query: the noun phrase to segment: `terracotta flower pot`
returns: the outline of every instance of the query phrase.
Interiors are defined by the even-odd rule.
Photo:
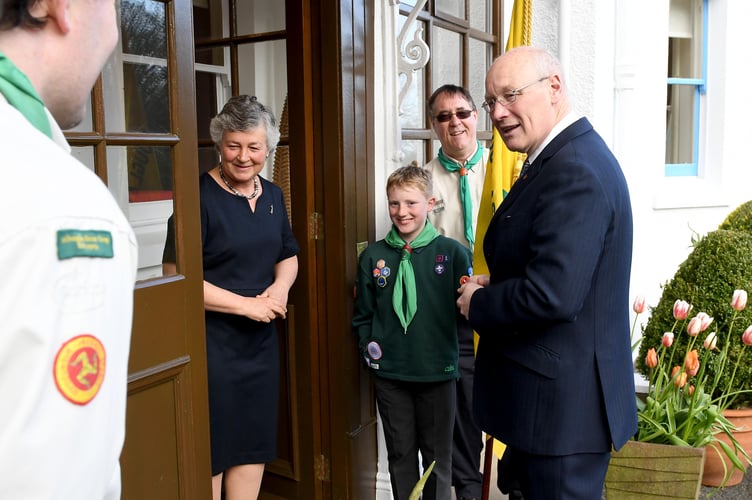
[[[607,473],[605,483],[606,499],[652,499],[666,497],[682,499],[697,499],[699,495],[706,450],[702,448],[694,448],[632,441],[628,441],[619,451],[613,451]]]
[[[744,473],[734,467],[719,446],[712,444],[708,446],[702,481],[702,485],[716,487],[721,485],[732,486],[739,484],[744,479]],[[734,433],[736,439],[749,456],[752,452],[752,409],[730,410],[724,410],[724,416],[738,428]],[[730,441],[726,435],[720,434],[719,439],[732,446]],[[724,474],[724,462],[727,468]]]

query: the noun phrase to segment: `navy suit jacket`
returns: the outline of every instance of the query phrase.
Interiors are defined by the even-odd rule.
[[[629,283],[632,247],[632,215],[627,185],[618,162],[586,118],[581,118],[562,131],[535,159],[527,176],[517,181],[492,218],[482,247],[490,270],[490,286],[477,290],[471,299],[469,320],[480,336],[475,369],[474,410],[480,428],[510,446],[533,454],[554,455],[610,451],[612,443],[617,449],[636,432],[637,422],[629,321]]]

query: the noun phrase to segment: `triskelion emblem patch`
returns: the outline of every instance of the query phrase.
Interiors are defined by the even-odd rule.
[[[64,397],[73,403],[80,405],[86,405],[96,396],[104,380],[106,364],[106,356],[104,347],[100,340],[91,335],[83,334],[72,338],[63,344],[56,356],[53,369],[54,378],[58,389]]]

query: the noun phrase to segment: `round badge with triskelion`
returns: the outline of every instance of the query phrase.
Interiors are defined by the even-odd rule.
[[[106,359],[104,346],[97,338],[91,335],[86,334],[77,336],[65,342],[58,352],[54,364],[54,378],[58,389],[65,398],[78,405],[86,405],[96,396],[102,384],[105,375]]]

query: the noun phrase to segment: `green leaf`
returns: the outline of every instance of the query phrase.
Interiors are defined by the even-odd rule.
[[[432,471],[435,464],[435,459],[429,466],[426,470],[423,475],[418,482],[417,482],[409,496],[408,500],[419,500],[423,490],[425,484],[428,478]]]

